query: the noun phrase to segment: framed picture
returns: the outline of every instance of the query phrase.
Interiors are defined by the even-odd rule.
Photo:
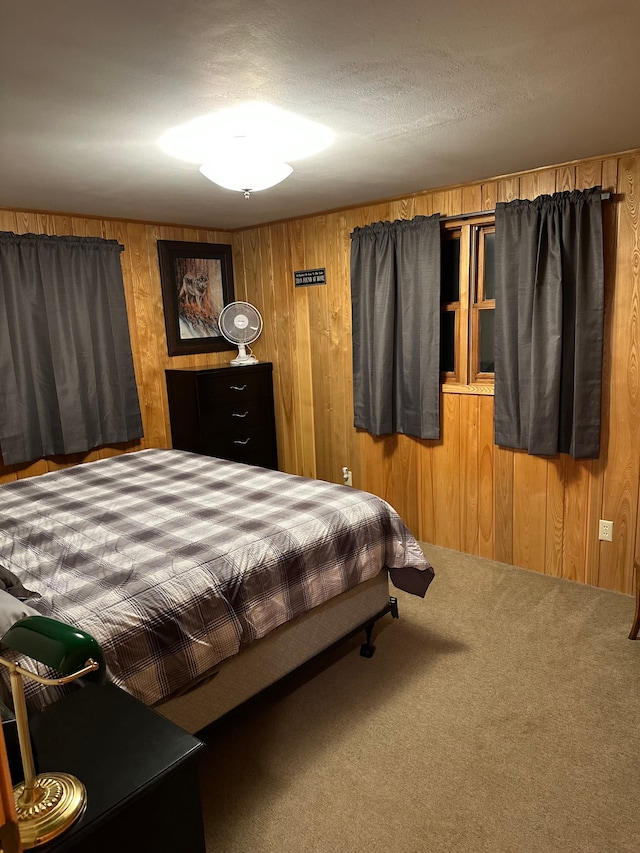
[[[221,335],[218,324],[218,317],[224,305],[235,300],[234,292],[232,262],[232,250],[231,245],[159,240],[158,249],[168,351],[169,356],[228,350],[236,348]]]

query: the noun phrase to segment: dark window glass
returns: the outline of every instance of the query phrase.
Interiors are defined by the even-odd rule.
[[[459,237],[441,240],[441,302],[446,303],[459,302],[460,241]]]
[[[447,311],[441,313],[440,348],[440,368],[441,372],[455,372],[455,311]]]
[[[495,233],[486,233],[484,241],[484,300],[495,299]]]
[[[479,371],[482,373],[494,373],[494,309],[482,309],[479,313]]]

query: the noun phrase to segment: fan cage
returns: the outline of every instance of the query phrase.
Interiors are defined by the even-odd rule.
[[[218,322],[221,334],[230,342],[236,344],[249,344],[255,341],[260,336],[263,325],[262,316],[256,307],[246,302],[233,302],[225,306],[219,314]],[[245,320],[247,325],[235,325],[238,318]]]

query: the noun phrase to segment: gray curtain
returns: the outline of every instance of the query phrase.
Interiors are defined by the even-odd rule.
[[[531,455],[554,455],[561,451],[579,459],[599,456],[604,290],[601,187],[588,190],[559,193],[530,201],[518,200],[496,206],[495,414],[495,444],[528,450]]]
[[[115,241],[89,238],[66,237],[0,232],[0,447],[5,464],[21,463],[46,456],[82,452],[101,445],[125,442],[141,438],[143,431],[133,366],[120,261],[121,246]]]
[[[411,220],[380,222],[354,230],[351,235],[351,282],[353,333],[354,425],[375,435],[401,433],[425,439],[439,439],[440,267],[440,218],[437,214],[431,217],[419,216]]]

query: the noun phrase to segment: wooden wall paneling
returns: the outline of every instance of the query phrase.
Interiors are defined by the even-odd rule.
[[[293,289],[293,302],[295,313],[296,340],[294,357],[295,361],[294,365],[296,381],[296,402],[297,412],[296,419],[299,426],[299,439],[295,463],[297,467],[292,472],[315,478],[317,474],[316,447],[316,429],[313,399],[313,369],[309,307],[309,288],[305,287],[294,288],[292,280],[290,284]],[[287,245],[290,256],[292,273],[305,268],[304,228],[301,220],[286,222]]]
[[[556,171],[555,192],[571,191],[576,188],[576,165],[568,164],[557,169]]]
[[[444,193],[444,201],[441,212],[446,216],[456,216],[463,212],[463,192],[462,187],[454,187]]]
[[[640,417],[639,373],[638,369],[640,326],[639,308],[640,298],[640,153],[620,158],[618,176],[618,194],[622,196],[619,207],[616,272],[611,321],[611,359],[613,366],[610,383],[608,457],[603,486],[602,517],[614,522],[614,542],[600,542],[598,586],[631,592],[636,521],[635,514],[638,503],[638,425]]]
[[[360,448],[360,463],[362,475],[362,481],[361,488],[386,500],[388,484],[388,471],[387,460],[391,458],[397,446],[397,435],[391,436],[374,436],[363,430],[358,430],[357,434]]]
[[[585,582],[588,573],[587,564],[589,521],[588,515],[590,486],[592,473],[592,460],[576,460],[565,454],[561,454],[554,460],[549,460],[547,511],[547,572],[560,575],[567,579]],[[577,188],[577,170],[575,165],[570,164],[556,170],[556,192],[571,191]],[[556,496],[556,489],[562,490],[563,516],[559,521],[552,513],[559,502],[555,500]],[[558,540],[562,543],[561,562],[558,573],[554,560],[557,555],[556,544]],[[552,475],[552,470],[561,470],[562,477],[557,481]],[[596,176],[593,171],[590,176]]]
[[[4,231],[18,233],[18,228],[16,220],[16,213],[12,210],[0,208],[0,231]]]
[[[286,230],[284,225],[262,227],[257,233],[261,250],[257,278],[254,284],[255,301],[249,298],[249,302],[256,301],[263,315],[265,329],[260,340],[262,347],[256,354],[264,360],[270,360],[273,364],[274,396],[278,445],[278,460],[280,469],[296,472],[291,463],[295,458],[295,442],[298,434],[294,417],[296,410],[294,394],[294,376],[295,354],[293,350],[296,340],[292,298],[292,275],[289,258],[283,240]]]
[[[38,224],[36,233],[41,234],[63,236],[64,232],[60,231],[57,224],[55,215],[48,213],[37,213],[37,222]]]
[[[520,186],[520,182],[518,177],[514,177],[510,178],[505,178],[497,181],[496,198],[496,202],[509,202],[519,198]]]
[[[234,282],[235,298],[244,301],[249,301],[247,297],[245,277],[243,252],[245,232],[238,232],[231,235],[232,251],[232,258],[234,274]]]
[[[480,210],[494,210],[497,201],[498,183],[497,181],[490,181],[482,184],[481,188],[482,204]]]
[[[389,203],[388,207],[389,217],[388,217],[390,221],[401,220],[409,220],[413,218],[415,214],[415,200],[412,196],[407,198],[397,199]]]
[[[603,204],[604,258],[605,288],[604,293],[604,327],[601,402],[601,434],[600,453],[598,459],[592,460],[592,468],[587,511],[586,583],[598,585],[600,556],[599,521],[602,517],[603,503],[604,474],[606,470],[611,423],[610,414],[611,380],[613,366],[611,359],[613,326],[613,304],[616,285],[616,266],[618,219],[619,204],[614,198]],[[584,181],[583,186],[601,186],[615,194],[617,187],[618,158],[606,161],[597,161],[597,170],[594,163],[586,164],[584,170],[578,165],[576,172],[578,180]]]
[[[461,475],[460,442],[460,399],[465,395],[445,394],[441,396],[441,435],[439,444],[434,443],[432,460],[433,464],[434,510],[436,535],[435,544],[461,551],[461,502],[462,498],[460,489]]]
[[[166,433],[166,425],[162,401],[166,396],[166,382],[161,365],[166,353],[166,342],[164,338],[164,321],[160,293],[154,293],[155,261],[150,260],[150,244],[155,251],[155,235],[147,233],[147,226],[135,223],[127,223],[127,245],[131,266],[131,277],[138,332],[140,374],[143,382],[139,389],[144,431],[145,445],[149,447],[170,447],[170,437]],[[157,276],[157,287],[159,290],[159,276]]]
[[[105,220],[102,224],[102,236],[107,240],[115,239],[125,248],[120,254],[123,281],[129,326],[129,330],[137,390],[140,401],[143,382],[141,366],[139,360],[141,349],[139,338],[139,327],[137,321],[130,253],[127,249],[127,227],[126,222],[119,220]],[[125,445],[117,447],[104,447],[99,449],[99,458],[105,458],[122,453],[129,447]],[[131,446],[136,449],[141,449],[148,446],[143,435],[142,439]]]
[[[335,367],[331,345],[331,321],[329,303],[329,285],[319,285],[306,288],[309,292],[309,310],[311,342],[313,385],[314,420],[316,431],[316,461],[318,477],[333,482],[341,482],[341,464],[333,455],[333,403],[334,383],[336,379]],[[327,215],[306,220],[304,224],[305,268],[326,267]]]
[[[413,213],[414,216],[429,216],[440,211],[434,208],[434,193],[422,193],[414,198]]]
[[[418,538],[422,541],[436,544],[436,517],[435,504],[436,498],[433,471],[433,446],[438,443],[434,441],[420,441],[420,447],[419,466],[420,478],[417,502],[419,517]]]
[[[358,431],[354,426],[354,398],[353,375],[352,346],[353,341],[352,328],[352,309],[350,267],[351,253],[351,234],[356,224],[353,211],[341,211],[339,215],[338,234],[343,234],[342,253],[342,268],[340,273],[345,291],[345,326],[347,330],[348,366],[348,388],[344,398],[345,410],[345,426],[348,434],[349,466],[352,471],[354,487],[363,488],[364,481],[362,451],[362,443]],[[396,218],[409,218],[416,216],[414,203],[398,211]],[[420,503],[416,494],[416,504]]]
[[[587,574],[589,502],[589,491],[592,473],[592,459],[573,460],[568,455],[565,459],[565,496],[563,525],[564,537],[562,577],[571,580],[586,582]]]
[[[520,176],[520,185],[519,190],[521,198],[532,200],[540,195],[547,194],[554,194],[556,187],[556,170],[551,168],[529,173]]]
[[[103,221],[95,218],[87,217],[87,218],[76,216],[71,217],[71,228],[74,236],[87,237],[102,237]]]
[[[420,529],[420,508],[416,498],[420,489],[420,468],[419,464],[420,446],[419,440],[409,436],[398,434],[399,435],[386,437],[382,443],[382,464],[380,472],[384,477],[382,497],[393,506],[403,519],[412,533],[417,536]]]
[[[280,340],[278,333],[275,301],[274,296],[274,277],[272,243],[272,235],[273,231],[271,226],[264,226],[255,230],[256,239],[255,243],[251,242],[252,256],[252,277],[247,280],[248,301],[256,306],[263,317],[263,331],[255,345],[256,357],[266,361],[265,355],[267,352],[274,365],[274,374],[278,371],[282,355],[280,351]]]
[[[325,218],[322,231],[324,258],[318,266],[326,268],[327,284],[323,286],[326,292],[328,326],[327,333],[331,370],[331,449],[330,468],[335,482],[342,482],[342,466],[352,467],[351,434],[352,420],[347,413],[347,402],[352,384],[351,347],[351,305],[347,255],[350,244],[349,234],[340,228],[345,219],[337,214],[331,214]]]
[[[428,194],[424,199],[427,207],[430,211],[430,213],[424,215],[430,215],[438,213],[442,216],[446,216],[447,200],[445,191],[436,191]]]
[[[479,554],[479,448],[478,444],[480,423],[480,396],[463,394],[459,396],[460,488],[460,551],[471,554]],[[447,395],[441,395],[442,400]]]
[[[38,233],[39,224],[38,221],[38,215],[36,212],[22,211],[17,211],[15,214],[15,221],[16,225],[15,232],[19,234],[34,233]]]
[[[350,229],[348,223],[348,219],[344,213],[338,213],[329,219],[330,230],[329,257],[331,261],[327,267],[331,320],[331,344],[340,381],[335,383],[334,404],[334,432],[338,466],[347,465],[355,478],[354,468],[359,473],[359,456],[354,427],[353,394],[352,331],[351,291],[350,284]]]
[[[482,210],[482,193],[481,186],[476,184],[477,185],[466,186],[462,188],[461,205],[461,212],[469,213]]]
[[[39,459],[30,463],[22,464],[18,464],[14,466],[15,470],[16,479],[21,479],[46,473],[49,471],[48,465],[46,459]]]
[[[287,246],[287,226],[283,223],[272,226],[271,240],[274,299],[269,309],[272,313],[275,324],[275,336],[277,344],[273,353],[268,353],[269,360],[278,359],[274,364],[274,395],[278,443],[278,459],[280,469],[294,473],[298,471],[297,448],[300,442],[298,411],[296,363],[296,351],[299,341],[295,313],[293,275],[291,256]]]
[[[546,553],[546,522],[547,472],[548,463],[546,458],[528,455],[525,451],[514,451],[513,533],[513,564],[544,573]]]
[[[558,577],[563,577],[565,501],[565,491],[566,457],[564,453],[548,459],[547,474],[546,526],[545,559],[544,570],[546,574]]]
[[[615,157],[603,159],[602,162],[602,181],[601,186],[604,191],[608,191],[615,194],[618,186],[618,178],[619,158]]]
[[[478,546],[477,555],[493,559],[494,551],[494,443],[493,422],[494,400],[493,396],[478,395],[479,415],[478,438]]]
[[[597,186],[602,184],[602,161],[598,160],[593,160],[576,164],[575,169],[575,184],[577,189],[585,189]]]
[[[54,233],[59,236],[73,236],[73,231],[72,216],[65,214],[58,214],[54,216]],[[104,221],[103,223],[103,230],[104,228]]]
[[[242,267],[242,278],[245,297],[247,301],[258,303],[261,301],[260,287],[258,279],[260,263],[259,258],[261,233],[261,229],[257,228],[253,228],[242,233],[242,257],[241,261]],[[259,303],[256,307],[260,308]]]

